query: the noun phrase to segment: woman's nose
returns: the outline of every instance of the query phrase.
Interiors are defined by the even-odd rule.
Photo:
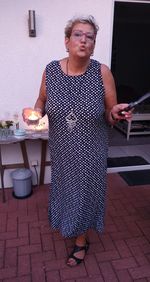
[[[81,39],[82,42],[85,42],[86,40],[86,34],[82,34]]]

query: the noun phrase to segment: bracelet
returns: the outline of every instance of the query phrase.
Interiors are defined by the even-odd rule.
[[[117,122],[117,120],[113,115],[111,111],[110,112],[110,113],[112,120]]]

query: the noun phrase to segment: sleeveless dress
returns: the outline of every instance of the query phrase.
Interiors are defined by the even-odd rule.
[[[106,189],[106,174],[107,164],[108,142],[108,126],[105,117],[104,94],[104,90],[101,72],[101,64],[97,61],[91,59],[88,68],[84,74],[75,76],[66,75],[62,70],[59,61],[53,61],[46,66],[46,86],[47,100],[45,108],[49,122],[49,142],[50,156],[52,163],[52,175],[49,199],[48,215],[51,227],[59,230],[64,237],[74,237],[82,234],[91,228],[101,232],[104,226],[105,199]],[[72,130],[68,127],[66,118],[72,112],[77,119]]]

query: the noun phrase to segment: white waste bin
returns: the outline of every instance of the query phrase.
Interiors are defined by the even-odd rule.
[[[29,197],[32,193],[32,174],[31,170],[23,168],[19,169],[18,169],[12,172],[11,174],[13,185],[13,196],[16,198],[23,199]]]

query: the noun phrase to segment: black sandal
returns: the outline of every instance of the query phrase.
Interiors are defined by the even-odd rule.
[[[69,257],[68,256],[68,261],[70,258],[74,260],[76,264],[70,265],[72,264],[67,263],[68,266],[72,267],[80,264],[84,259],[87,252],[89,248],[89,243],[87,240],[85,246],[80,246],[82,247],[75,245],[73,250]],[[75,256],[75,252],[76,253],[80,251],[85,251],[85,254],[83,259],[78,258]]]

